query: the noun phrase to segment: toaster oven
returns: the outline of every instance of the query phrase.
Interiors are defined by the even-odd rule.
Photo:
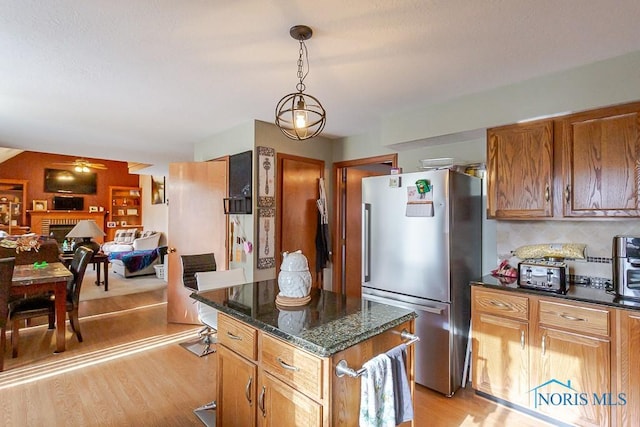
[[[566,294],[568,290],[567,281],[568,275],[568,271],[566,263],[557,261],[539,260],[526,260],[518,263],[518,287],[533,289],[555,293]]]

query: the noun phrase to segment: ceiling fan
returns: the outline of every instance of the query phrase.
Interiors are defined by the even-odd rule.
[[[88,172],[92,169],[98,169],[105,170],[108,168],[104,164],[98,163],[94,163],[82,158],[80,158],[71,162],[67,162],[53,163],[56,165],[72,166],[76,172]]]

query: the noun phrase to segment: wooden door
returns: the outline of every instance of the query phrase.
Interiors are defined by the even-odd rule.
[[[276,427],[320,426],[322,423],[322,406],[318,403],[267,373],[263,371],[260,374],[260,381],[258,389],[258,422],[261,427]]]
[[[563,139],[563,172],[564,216],[640,216],[639,184],[640,180],[640,171],[637,165],[640,159],[640,102],[631,106],[607,109],[573,115],[562,121]]]
[[[617,391],[614,395],[619,402],[618,393],[624,393],[626,398],[626,404],[617,406],[619,421],[616,425],[625,426],[640,425],[640,378],[637,371],[640,364],[640,312],[619,310],[620,333],[619,340],[620,345],[618,352],[621,359],[618,369],[618,376],[621,380],[617,387]]]
[[[610,344],[609,340],[543,327],[539,327],[536,336],[534,351],[532,355],[534,366],[531,382],[531,408],[559,420],[582,426],[610,426],[610,405],[593,404],[594,393],[600,396],[611,392],[610,381]],[[537,397],[540,394],[546,397],[547,393],[568,393],[572,395],[586,392],[587,404],[552,404],[547,404]]]
[[[350,296],[361,296],[361,279],[362,257],[361,251],[362,227],[362,178],[373,176],[389,174],[391,168],[397,167],[397,154],[393,154],[335,163],[333,168],[334,184],[334,219],[335,223],[333,237],[333,267],[332,290],[339,293],[343,293]]]
[[[170,164],[167,192],[168,200],[168,244],[169,248],[168,261],[167,316],[168,322],[198,324],[197,306],[189,295],[193,292],[183,286],[182,275],[181,255],[187,255],[214,252],[217,265],[221,268],[227,268],[226,238],[227,234],[227,218],[224,214],[223,199],[227,194],[227,162],[222,160],[209,162],[177,163]]]
[[[488,217],[493,218],[518,218],[549,217],[553,216],[552,202],[553,180],[553,122],[548,120],[489,129],[487,135],[487,173]]]
[[[313,278],[313,287],[322,287],[316,272],[316,246],[315,242],[317,229],[318,213],[316,202],[319,197],[319,179],[324,176],[324,161],[283,154],[277,154],[278,166],[277,170],[279,190],[277,194],[278,201],[277,210],[278,226],[276,232],[276,264],[278,272],[282,259],[282,253],[300,250],[307,257],[311,274]]]
[[[257,368],[255,364],[248,361],[222,345],[218,345],[218,370],[219,374],[218,391],[218,402],[224,402],[218,406],[216,423],[221,426],[242,427],[256,425],[256,400]]]
[[[529,394],[529,342],[528,323],[478,312],[473,318],[473,385],[475,389],[505,400],[527,407]]]

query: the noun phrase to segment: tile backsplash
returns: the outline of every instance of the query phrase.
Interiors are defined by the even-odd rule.
[[[516,267],[519,259],[512,256],[510,252],[521,246],[534,244],[555,243],[585,243],[588,261],[567,261],[571,274],[606,278],[610,279],[612,275],[612,266],[610,262],[612,239],[615,235],[640,235],[640,219],[632,220],[578,221],[496,221],[496,237],[498,260],[508,258],[512,266]]]

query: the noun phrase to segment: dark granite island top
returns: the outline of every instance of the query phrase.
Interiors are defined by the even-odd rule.
[[[276,279],[234,286],[221,290],[190,294],[192,298],[209,305],[258,329],[274,335],[294,345],[321,357],[327,357],[350,347],[417,317],[413,311],[357,298],[345,297],[331,291],[312,289],[310,302],[300,307],[279,307],[275,302],[275,298],[279,291]]]

